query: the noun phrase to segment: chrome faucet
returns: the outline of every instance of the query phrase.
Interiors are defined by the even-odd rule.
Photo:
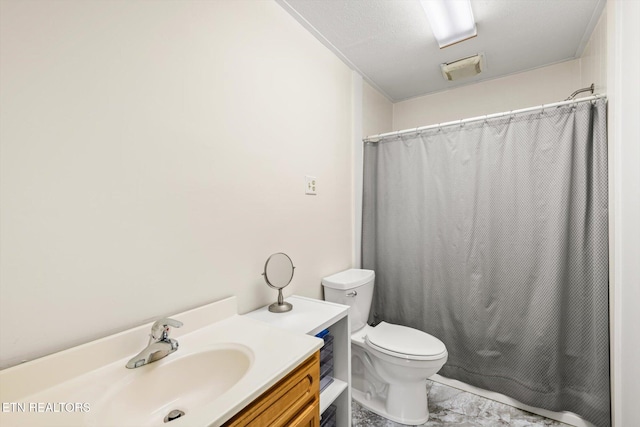
[[[168,318],[164,318],[155,322],[152,326],[149,342],[146,348],[142,350],[139,354],[132,358],[126,365],[127,368],[132,369],[151,363],[163,358],[177,350],[179,345],[175,339],[169,338],[170,327],[181,327],[183,323],[174,319]]]

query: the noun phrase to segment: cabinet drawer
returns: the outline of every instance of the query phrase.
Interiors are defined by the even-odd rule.
[[[308,411],[313,414],[313,406],[318,412],[319,398],[319,350],[287,376],[259,397],[224,425],[226,427],[246,426],[255,427],[277,427],[291,425],[304,412],[306,417]]]
[[[287,426],[291,427],[318,427],[320,423],[319,404],[315,404],[302,412]]]

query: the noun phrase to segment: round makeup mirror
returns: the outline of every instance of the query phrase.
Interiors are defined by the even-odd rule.
[[[292,305],[283,299],[282,289],[288,285],[292,280],[295,268],[289,256],[283,253],[275,253],[268,258],[265,264],[263,275],[267,285],[274,289],[278,290],[278,298],[276,303],[271,304],[268,308],[270,312],[278,313],[287,312],[292,309]]]

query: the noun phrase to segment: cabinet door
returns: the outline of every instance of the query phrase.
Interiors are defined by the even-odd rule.
[[[300,414],[291,422],[290,427],[319,427],[320,423],[319,403],[308,408]]]
[[[310,408],[315,406],[317,414],[319,403],[319,352],[317,352],[304,362],[290,374],[257,399],[229,421],[225,423],[223,427],[290,427],[292,420],[297,420],[302,413],[306,414]]]

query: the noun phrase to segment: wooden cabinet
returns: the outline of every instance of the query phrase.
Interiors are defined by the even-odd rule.
[[[243,427],[247,426],[256,427],[319,427],[319,352],[316,353],[300,365],[283,379],[264,393],[223,425],[226,427]]]
[[[305,411],[298,416],[290,425],[296,427],[318,427],[320,424],[319,407],[318,403],[312,407],[310,407]]]
[[[324,413],[331,404],[337,407],[336,420],[338,427],[351,427],[351,389],[350,385],[351,373],[351,359],[350,326],[348,313],[349,307],[343,305],[297,296],[291,296],[285,300],[293,305],[292,311],[284,313],[273,313],[268,311],[267,306],[246,314],[248,317],[268,323],[273,326],[292,331],[313,335],[327,328],[333,336],[334,381],[323,390],[320,395],[320,415]]]

